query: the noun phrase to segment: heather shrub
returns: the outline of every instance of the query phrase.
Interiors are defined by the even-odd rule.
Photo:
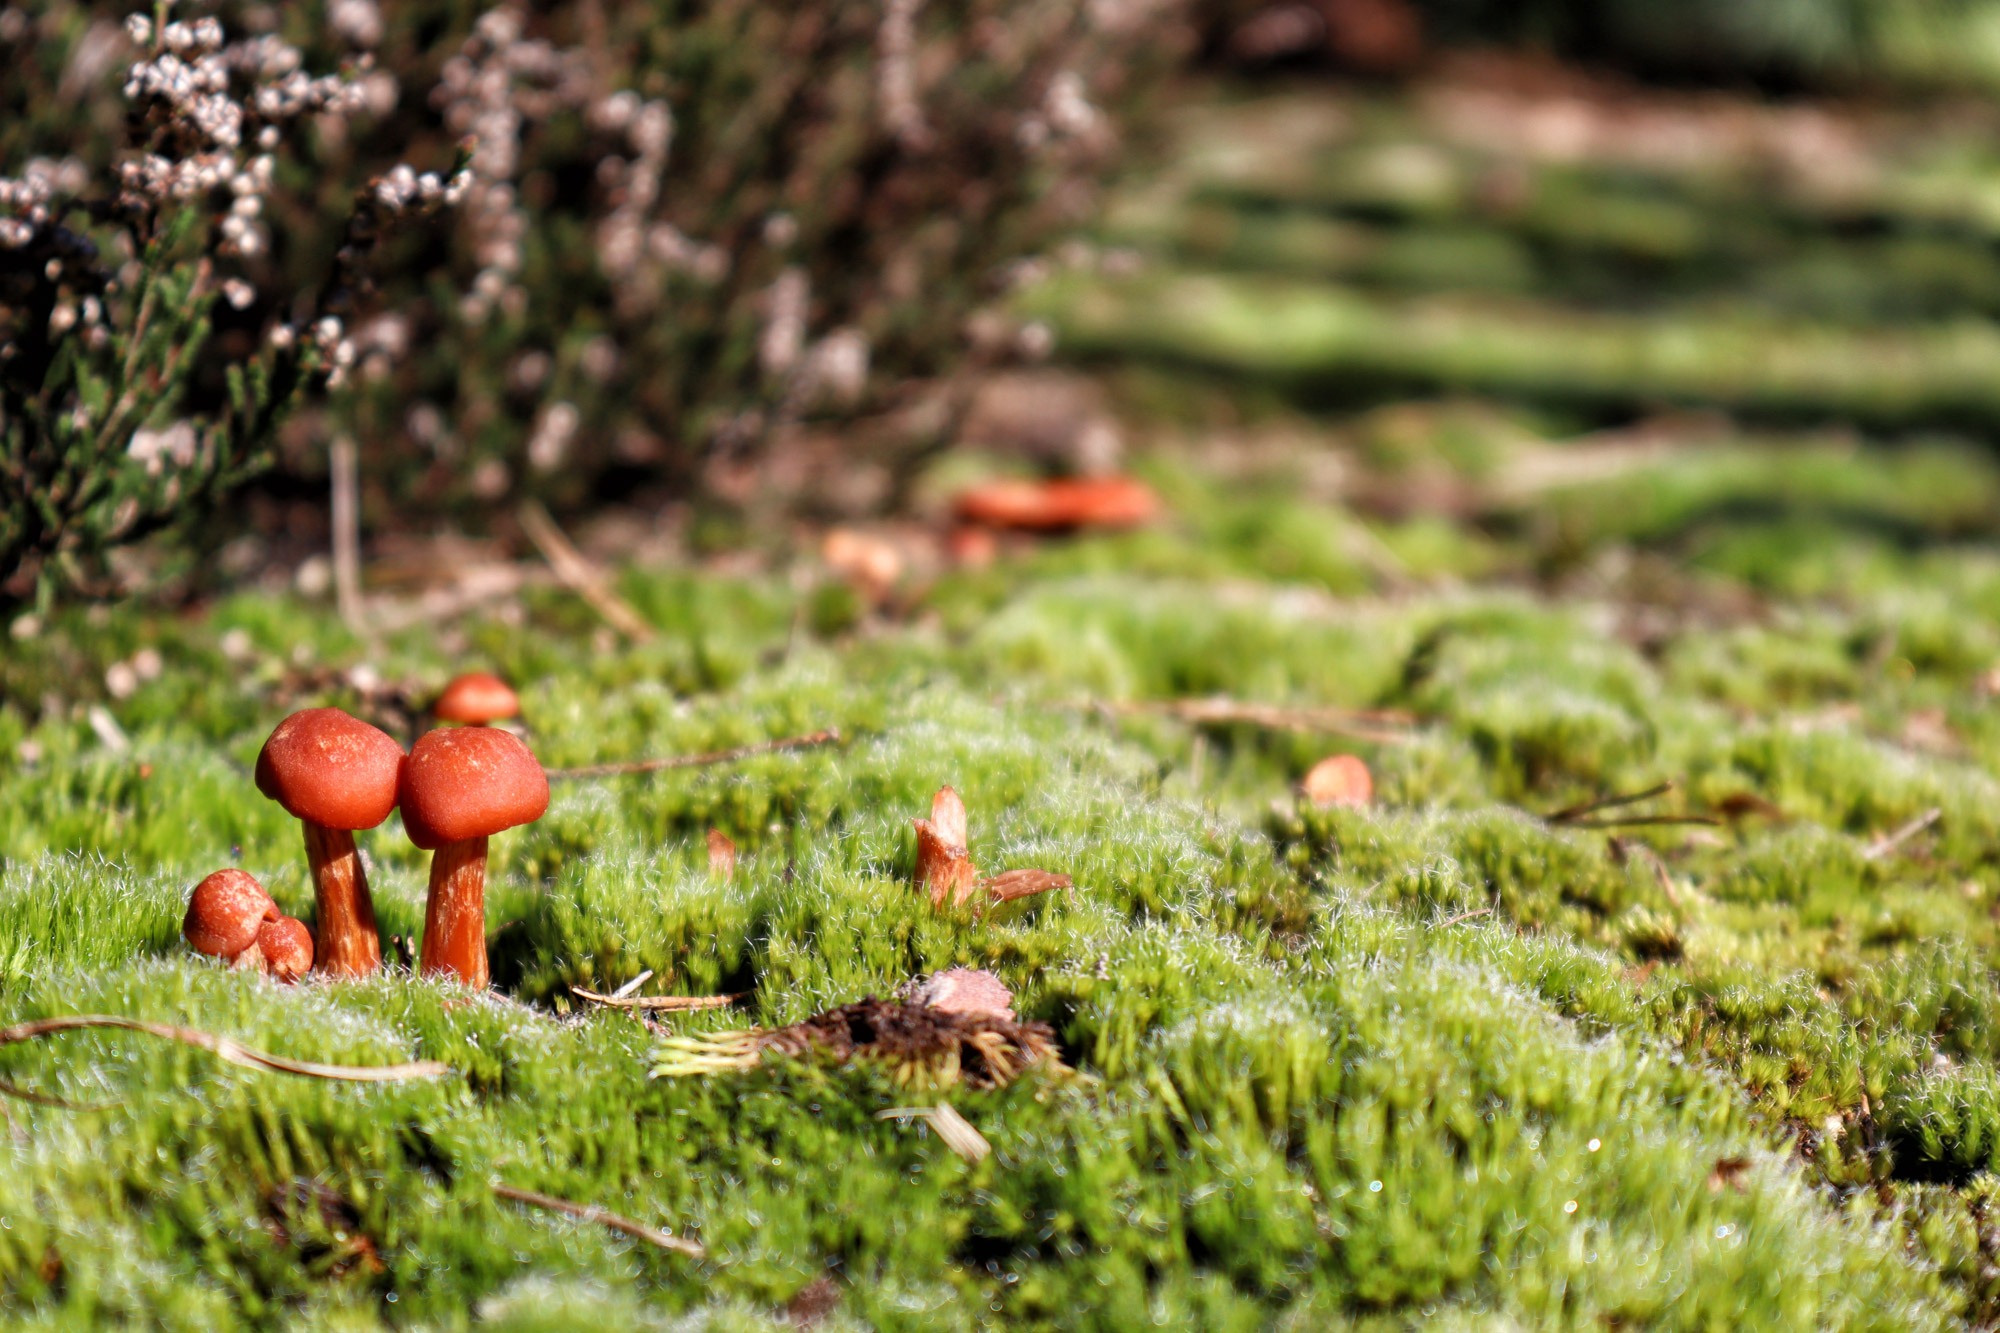
[[[996,314],[973,318],[1054,235],[1086,219],[1121,133],[1115,115],[1170,66],[1181,41],[1174,0],[979,0],[965,5],[680,3],[494,8],[482,14],[422,0],[336,0],[322,7],[218,6],[221,30],[246,50],[295,49],[302,69],[346,69],[344,115],[309,115],[261,187],[263,245],[217,269],[241,281],[206,339],[174,339],[193,398],[155,409],[162,429],[182,410],[264,413],[219,444],[199,486],[171,448],[173,509],[269,460],[295,481],[316,485],[328,437],[354,436],[371,522],[420,510],[478,522],[498,504],[530,494],[568,505],[651,485],[731,495],[729,466],[782,432],[819,417],[872,417],[863,447],[881,446],[885,498],[899,457],[920,452],[948,430],[958,408],[949,375],[969,352],[991,360],[1045,345]],[[52,223],[100,225],[115,193],[101,182],[120,158],[119,83],[137,51],[111,11],[60,0],[37,11],[0,10],[0,51],[22,75],[0,94],[0,165],[68,183]],[[254,409],[237,409],[229,368],[340,289],[324,271],[342,245],[355,191],[402,160],[445,173],[460,149],[469,154],[463,204],[452,227],[407,234],[373,256],[374,297],[349,303],[335,397],[276,439],[268,419],[293,386],[283,373],[243,381]],[[176,254],[199,266],[202,240],[184,236],[172,253],[135,243],[129,256],[149,274]],[[77,538],[81,549],[137,533],[108,522]],[[6,409],[11,431],[37,390],[25,377]],[[230,215],[227,180],[203,186],[202,202]],[[7,297],[10,320],[42,324],[25,295]],[[11,215],[52,202],[36,190],[9,196]],[[124,450],[140,421],[113,431],[105,449]],[[191,321],[213,303],[191,286]],[[26,548],[0,562],[0,577],[17,569]]]
[[[237,481],[264,459],[283,414],[309,389],[342,379],[356,352],[342,319],[366,287],[365,264],[377,244],[396,224],[455,198],[460,183],[402,166],[369,182],[334,218],[336,250],[315,257],[315,280],[259,295],[260,261],[271,246],[266,204],[304,120],[318,119],[322,134],[366,106],[371,90],[353,71],[310,77],[297,49],[268,36],[230,42],[215,18],[168,22],[163,4],[156,19],[134,14],[116,39],[135,57],[124,67],[122,143],[105,161],[31,156],[17,177],[0,177],[0,575],[18,595],[34,575],[60,571],[87,583],[90,557],[110,546],[176,523],[197,501]],[[256,323],[216,318],[217,307],[247,313],[262,300],[266,313]]]

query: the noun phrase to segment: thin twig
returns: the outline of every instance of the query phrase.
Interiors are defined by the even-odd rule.
[[[591,1002],[613,1008],[661,1011],[691,1011],[726,1007],[744,996],[747,992],[708,996],[627,996],[621,993],[606,995],[572,985],[568,987],[572,994]]]
[[[1581,829],[1606,829],[1622,827],[1692,825],[1719,826],[1725,821],[1713,816],[1688,814],[1618,817],[1603,819],[1574,818],[1562,821],[1564,826]]]
[[[364,632],[360,579],[358,466],[356,444],[352,437],[338,432],[329,443],[330,499],[334,583],[338,613],[348,628],[357,633]]]
[[[1684,910],[1684,902],[1674,884],[1669,870],[1664,861],[1653,848],[1642,842],[1633,842],[1633,849],[1646,859],[1652,868],[1657,882],[1670,904],[1677,912]]]
[[[1493,908],[1489,906],[1460,913],[1440,921],[1433,923],[1432,929],[1439,929],[1466,921],[1492,914]]]
[[[1289,707],[1222,698],[1130,701],[1094,701],[1091,707],[1113,714],[1140,714],[1163,715],[1196,725],[1246,724],[1277,730],[1332,733],[1380,743],[1404,743],[1410,739],[1405,729],[1415,726],[1416,716],[1401,710],[1350,709],[1330,707]]]
[[[1885,857],[1915,836],[1938,822],[1942,816],[1942,808],[1934,807],[1875,841],[1862,851],[1863,858],[1872,861]]]
[[[1603,810],[1634,804],[1665,794],[1674,789],[1675,783],[1669,780],[1639,792],[1597,798],[1541,816],[1546,823],[1567,823]]]
[[[546,769],[549,779],[584,779],[642,773],[730,762],[760,754],[809,748],[841,741],[841,734],[837,728],[828,728],[805,735],[759,742],[730,749],[689,755],[671,756],[562,769]]]
[[[388,1066],[349,1066],[294,1060],[261,1052],[225,1037],[199,1030],[148,1022],[120,1016],[86,1014],[59,1016],[0,1028],[0,1046],[64,1031],[93,1028],[114,1028],[141,1032],[207,1050],[226,1061],[250,1068],[332,1080],[378,1082],[439,1076],[452,1073],[450,1066],[440,1061],[420,1061]]]
[[[117,1103],[85,1104],[73,1103],[60,1098],[26,1089],[5,1080],[0,1080],[0,1095],[10,1096],[33,1104],[74,1111],[100,1111],[110,1109]]]
[[[644,983],[656,974],[649,967],[622,985],[610,995],[612,999],[625,999],[642,987]]]
[[[660,1248],[698,1259],[705,1257],[705,1249],[698,1243],[678,1237],[594,1205],[578,1203],[535,1191],[494,1183],[491,1190],[500,1198],[566,1214],[585,1222],[597,1222]]]
[[[522,502],[517,512],[523,529],[541,552],[559,579],[584,599],[610,624],[635,642],[646,642],[654,638],[654,631],[631,606],[613,592],[603,574],[576,549],[541,505],[531,499]]]

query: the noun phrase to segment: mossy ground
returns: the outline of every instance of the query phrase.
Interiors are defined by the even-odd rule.
[[[194,614],[73,610],[6,647],[0,685],[0,1017],[101,1011],[198,1026],[291,1057],[359,1063],[438,1058],[451,1077],[368,1088],[258,1074],[128,1033],[79,1033],[0,1049],[0,1079],[100,1110],[6,1103],[0,1138],[0,1307],[38,1327],[768,1327],[806,1289],[838,1291],[828,1327],[1921,1329],[1991,1325],[2000,1311],[2000,1000],[1993,974],[2000,908],[2000,464],[1965,442],[1695,421],[1574,441],[1576,397],[1517,384],[1330,419],[1273,381],[1200,381],[1154,361],[1166,324],[1135,345],[1099,345],[1172,517],[1145,532],[1048,545],[911,590],[896,619],[869,617],[789,576],[627,570],[620,590],[660,632],[649,645],[609,648],[581,603],[536,591],[511,615],[356,640],[319,603],[242,593]],[[497,991],[476,1000],[394,969],[364,984],[279,988],[190,957],[177,938],[186,891],[204,872],[238,864],[296,913],[311,906],[297,829],[249,780],[269,726],[306,701],[367,709],[347,670],[424,684],[477,664],[521,683],[533,746],[549,765],[709,749],[837,725],[843,745],[697,770],[559,784],[544,820],[495,840],[489,922]],[[628,1015],[576,1011],[566,986],[611,987],[652,968],[646,994],[749,992],[740,1010],[662,1019],[676,1033],[788,1022],[958,964],[993,968],[1058,1036],[1076,1076],[944,1094],[995,1148],[973,1166],[919,1126],[874,1117],[917,1096],[876,1069],[779,1062],[750,1073],[648,1080],[656,1035]],[[1063,870],[1078,886],[978,916],[935,913],[910,886],[912,819],[947,781],[966,796],[979,865]],[[1095,703],[1205,696],[1408,711],[1405,738],[1378,742],[1109,714]],[[425,863],[392,822],[364,838],[385,936],[420,930]],[[496,1181],[594,1204],[702,1239],[701,1262],[494,1198]],[[1378,782],[1371,810],[1301,810],[1289,785],[1332,749],[1362,753]],[[1672,791],[1616,815],[1702,815],[1716,823],[1585,827],[1550,812],[1671,781]],[[145,646],[164,670],[115,701],[100,682]],[[743,848],[733,881],[709,877],[703,835],[716,826]],[[1698,406],[1744,406],[1694,379],[1675,380]],[[1846,385],[1819,406],[1837,421],[1862,391]]]

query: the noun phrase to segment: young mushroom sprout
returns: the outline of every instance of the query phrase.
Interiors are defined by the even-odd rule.
[[[432,705],[431,712],[436,721],[475,726],[486,726],[516,717],[519,712],[519,700],[514,690],[496,676],[481,671],[458,675],[449,682]]]
[[[302,822],[308,861],[315,888],[318,931],[316,953],[320,970],[336,977],[361,977],[376,971],[380,964],[379,935],[365,872],[354,843],[353,830],[377,827],[395,807],[405,752],[388,734],[333,707],[296,712],[278,725],[259,754],[254,777],[260,791]]]
[[[296,981],[311,970],[315,955],[314,942],[311,933],[302,922],[286,915],[263,923],[258,933],[257,946],[272,976],[286,982]]]
[[[206,877],[194,889],[183,924],[184,939],[199,953],[223,959],[233,967],[274,973],[280,980],[293,981],[310,969],[314,954],[311,936],[302,923],[283,915],[255,877],[236,869],[222,869]]]
[[[431,731],[417,741],[404,767],[400,798],[406,830],[416,847],[433,852],[419,967],[423,975],[452,975],[473,988],[485,988],[490,976],[485,946],[484,895],[488,839],[503,830],[539,819],[548,806],[549,789],[545,771],[526,746],[508,732],[486,727],[461,727]]]

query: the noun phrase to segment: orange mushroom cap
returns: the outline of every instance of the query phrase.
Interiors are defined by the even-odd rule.
[[[216,871],[202,880],[194,889],[184,921],[183,934],[190,946],[204,955],[233,958],[255,942],[265,921],[279,916],[275,903],[257,880],[245,872],[231,868]]]
[[[315,952],[313,937],[305,925],[295,918],[280,916],[263,924],[256,935],[257,943],[273,974],[283,981],[294,981],[311,970]]]
[[[441,721],[468,724],[485,724],[514,717],[519,713],[519,700],[514,690],[496,676],[481,672],[460,674],[449,682],[432,706],[432,715]]]
[[[258,757],[254,776],[258,789],[295,817],[330,829],[352,830],[376,827],[395,807],[404,753],[395,740],[377,728],[333,707],[295,712],[275,728]]]
[[[545,771],[525,745],[510,733],[482,726],[432,730],[417,741],[404,765],[400,797],[405,827],[412,842],[424,851],[491,834],[540,818],[548,806],[549,788]]]

